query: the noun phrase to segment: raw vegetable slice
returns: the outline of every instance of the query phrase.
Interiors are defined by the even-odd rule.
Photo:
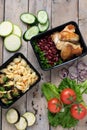
[[[36,22],[36,18],[33,14],[29,13],[23,13],[22,15],[21,13],[20,19],[25,23],[30,24],[34,24]]]
[[[39,33],[39,30],[37,26],[33,26],[27,30],[24,34],[23,36],[24,40],[29,41],[31,38]]]
[[[3,37],[7,36],[12,32],[13,28],[13,27],[12,23],[8,21],[5,21],[1,23],[0,26],[0,36],[4,36]]]
[[[28,123],[28,126],[32,126],[35,122],[36,118],[34,114],[30,112],[27,112],[22,116],[25,117]]]
[[[24,117],[20,117],[19,123],[18,121],[15,125],[15,126],[17,129],[18,130],[23,130],[27,128],[27,122],[25,118]]]
[[[19,119],[20,116],[18,111],[16,109],[12,108],[8,110],[6,114],[6,118],[7,122],[11,124],[15,124]]]
[[[42,24],[38,23],[38,27],[40,32],[42,32],[46,31],[49,27],[49,21],[47,20],[48,21],[44,24]]]
[[[75,66],[71,66],[70,68],[69,66],[69,71],[70,75],[71,75],[76,78],[77,78],[78,74],[77,69]]]
[[[17,51],[21,46],[21,40],[17,35],[13,34],[12,34],[8,36],[4,39],[4,44],[6,49],[11,52]]]
[[[48,16],[46,11],[42,10],[40,10],[37,15],[38,20],[41,24],[45,24],[47,22]]]
[[[19,26],[18,26],[14,24],[13,27],[13,32],[12,33],[20,37],[22,36],[22,31]]]
[[[69,73],[68,69],[64,68],[63,68],[59,70],[59,77],[62,79],[66,78],[67,76],[68,78],[68,73]]]

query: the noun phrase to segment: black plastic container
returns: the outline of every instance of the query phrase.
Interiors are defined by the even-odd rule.
[[[33,66],[26,58],[22,53],[16,53],[4,63],[3,63],[1,67],[0,65],[0,71],[8,66],[6,65],[9,65],[10,63],[11,62],[16,58],[20,56],[20,57],[24,59],[30,67],[32,69],[33,69],[34,72],[36,72],[36,74],[38,77],[37,81],[32,85],[30,87],[26,92],[22,93],[21,94],[19,97],[15,98],[11,104],[7,105],[6,105],[3,103],[2,102],[0,99],[0,106],[3,108],[7,109],[8,108],[20,98],[28,91],[31,89],[33,89],[31,88],[35,86],[34,85],[40,81],[41,77],[37,70],[33,67]]]
[[[76,22],[72,21],[69,22],[54,28],[45,32],[33,37],[30,41],[33,49],[38,61],[40,66],[42,69],[42,70],[46,71],[44,70],[49,70],[54,68],[59,67],[66,64],[76,60],[86,55],[87,53],[87,47],[80,32],[78,25],[77,26]],[[52,66],[54,67],[44,68],[40,60],[40,58],[38,54],[35,50],[33,43],[37,40],[38,40],[48,35],[54,34],[53,33],[58,31],[59,32],[63,30],[65,26],[69,25],[70,24],[71,24],[75,26],[76,27],[75,31],[79,36],[80,38],[79,43],[80,43],[82,48],[83,48],[82,54],[80,56],[74,57],[67,61],[65,61],[62,63],[58,65]]]

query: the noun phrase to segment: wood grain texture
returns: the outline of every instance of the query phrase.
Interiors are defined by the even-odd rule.
[[[39,65],[35,55],[30,44],[28,42],[28,58],[34,66],[39,72],[41,75],[41,82],[38,84],[27,94],[27,109],[29,112],[29,110],[34,112],[36,114],[36,118],[37,118],[35,126],[32,127],[32,130],[42,130],[46,129],[44,130],[49,130],[49,125],[47,117],[47,103],[45,99],[42,95],[41,90],[41,86],[43,82],[49,82],[50,80],[50,71],[44,72],[46,71],[42,71]],[[50,16],[49,18],[51,18],[51,5],[51,0],[47,1],[48,0],[42,0],[38,2],[38,0],[34,0],[34,1],[29,0],[29,12],[34,13],[36,16],[39,9],[40,10],[45,10],[47,11],[49,16]],[[28,99],[32,99],[30,100],[28,100]],[[29,130],[31,129],[29,128],[28,128]]]
[[[2,22],[4,17],[4,0],[0,0],[0,22]],[[2,65],[2,62],[3,58],[1,57],[3,57],[2,53],[3,49],[2,50],[3,46],[3,42],[0,36],[0,65]],[[2,110],[0,106],[0,130],[2,129]]]
[[[19,25],[20,25],[20,28],[21,26],[23,33],[26,29],[26,27],[20,20],[20,14],[24,12],[27,12],[28,8],[28,0],[24,1],[25,0],[15,0],[17,1],[11,0],[6,0],[5,3],[5,20],[9,20],[13,23]],[[16,102],[16,103],[11,106],[12,107],[14,107],[18,109],[21,114],[23,114],[26,110],[26,95],[25,95],[20,99]],[[2,130],[7,130],[7,128],[10,130],[15,130],[15,129],[14,125],[9,125],[6,120],[5,117],[6,111],[8,111],[3,109],[2,112]],[[7,52],[3,47],[3,62],[4,62],[14,54],[14,53]],[[26,57],[27,55],[27,50],[26,52],[27,48],[27,42],[26,44],[23,40],[22,42],[22,48],[18,51],[22,52]]]
[[[4,0],[0,0],[0,22],[2,22],[4,17]],[[1,37],[0,38],[0,66],[2,63],[2,59],[3,61],[2,54],[3,48],[2,50],[3,46],[3,41]]]
[[[52,28],[60,25],[67,22],[71,21],[75,21],[77,22],[78,20],[78,16],[77,18],[78,14],[77,16],[78,13],[77,10],[78,12],[77,6],[78,8],[77,3],[78,5],[78,0],[53,0],[52,3]],[[61,79],[58,75],[59,70],[63,68],[64,67],[60,67],[59,69],[57,68],[52,70],[51,73],[51,82],[55,84],[56,84],[57,87],[58,85],[61,81]],[[60,126],[56,127],[58,128],[53,128],[52,126],[52,130],[59,130],[57,129],[62,130],[64,129]],[[63,66],[66,67],[68,70],[69,65],[65,65],[67,66]]]
[[[60,25],[66,22],[73,21],[75,21],[80,24],[79,25],[80,29],[86,44],[87,46],[87,0],[4,0],[0,0],[0,23],[3,19],[5,20],[9,20],[18,25],[22,28],[23,34],[27,28],[27,25],[23,24],[20,20],[20,18],[19,18],[21,13],[26,12],[34,13],[36,16],[38,11],[43,9],[47,11],[49,16],[50,22],[50,29],[52,26],[52,28]],[[28,127],[27,130],[73,130],[86,130],[87,128],[87,117],[80,121],[76,127],[74,128],[69,129],[65,129],[59,126],[56,128],[50,126],[48,122],[47,115],[47,102],[43,95],[42,94],[41,90],[41,86],[43,82],[51,82],[58,86],[58,85],[61,81],[61,79],[59,76],[59,70],[63,68],[63,67],[58,68],[54,69],[51,71],[43,71],[40,67],[37,60],[32,48],[30,44],[30,42],[25,42],[23,39],[22,41],[22,48],[18,51],[21,52],[28,58],[28,59],[31,63],[37,70],[41,75],[41,81],[36,85],[29,91],[28,90],[27,94],[20,99],[14,104],[10,107],[14,107],[18,109],[21,114],[21,115],[26,111],[30,111],[34,113],[35,113],[37,119],[35,125],[31,127]],[[16,130],[16,129],[13,125],[9,125],[6,120],[5,117],[7,110],[1,109],[0,107],[0,130]],[[13,55],[15,53],[10,53],[5,50],[3,46],[3,41],[0,37],[0,65]],[[87,103],[87,95],[85,94],[84,93],[83,97],[86,103]],[[87,62],[87,56],[86,56],[81,59],[81,60],[85,62]],[[68,67],[73,63],[63,66],[68,69]],[[74,64],[74,65],[77,64],[77,60]],[[5,1],[5,5],[4,2]],[[3,55],[3,59],[2,57]]]
[[[87,8],[86,10],[87,6],[87,1],[85,0],[84,1],[83,3],[81,0],[79,0],[79,27],[83,37],[86,44],[87,46]],[[86,130],[87,128],[87,116],[81,121],[80,121],[77,127],[77,130]],[[83,98],[86,104],[87,104],[87,94],[83,94]],[[87,56],[86,56],[81,59],[82,61],[87,63]]]

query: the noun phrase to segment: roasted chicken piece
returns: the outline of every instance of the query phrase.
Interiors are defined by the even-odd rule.
[[[63,30],[63,31],[74,32],[75,32],[75,26],[71,24],[67,25]]]
[[[62,46],[61,53],[60,54],[62,59],[65,61],[65,60],[69,60],[71,58],[75,55],[77,56],[81,54],[82,54],[82,49],[80,45],[80,44],[75,45],[75,44],[68,42],[67,42]]]
[[[57,49],[61,51],[60,53],[61,57],[63,60],[67,60],[71,58],[75,55],[77,56],[81,54],[82,54],[82,48],[79,42],[79,35],[75,33],[75,26],[71,24],[69,25],[68,25],[60,32],[55,32],[55,33],[51,35],[51,37]]]
[[[63,41],[68,41],[76,43],[79,41],[79,35],[73,32],[63,31],[62,30],[59,34],[59,39]]]
[[[55,47],[59,50],[62,50],[62,48],[66,42],[62,41],[58,41],[55,45],[57,46]]]
[[[63,31],[59,32],[57,32],[52,35],[51,36],[51,37],[54,42],[55,43],[56,43],[60,40],[61,41],[69,41],[75,43],[77,43],[79,40],[79,35],[73,32]]]
[[[63,60],[67,60],[73,57],[73,55],[78,55],[82,54],[82,49],[79,43],[77,44],[76,44],[69,42],[60,41],[56,44],[56,48],[59,50],[61,50],[61,54],[60,52],[61,56],[61,57]]]
[[[72,56],[72,46],[68,44],[64,46],[63,47],[60,54],[62,59],[65,60],[67,60],[71,58]]]

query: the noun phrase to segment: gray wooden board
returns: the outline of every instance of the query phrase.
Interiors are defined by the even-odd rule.
[[[60,25],[67,22],[71,21],[75,21],[77,22],[78,20],[78,16],[77,18],[78,11],[77,13],[78,9],[77,10],[78,5],[77,7],[78,1],[76,0],[66,0],[68,1],[64,0],[53,0],[52,3],[52,28]],[[59,69],[57,68],[51,71],[51,82],[57,85],[58,87],[58,85],[61,81],[61,79],[58,75],[59,70],[63,68],[61,66]],[[52,127],[52,130],[58,130],[58,129],[62,130],[64,129],[60,126],[56,127],[57,128]],[[68,65],[65,65],[67,66],[63,66],[66,67],[68,70]],[[67,130],[66,128],[65,130]]]
[[[34,87],[31,91],[31,92],[27,94],[27,105],[27,110],[30,110],[34,112],[35,113],[36,111],[36,118],[37,118],[35,126],[33,128],[32,126],[32,130],[37,130],[35,129],[40,130],[38,129],[43,130],[49,130],[49,125],[47,117],[47,103],[44,97],[42,97],[41,88],[41,84],[44,82],[49,82],[50,80],[50,71],[45,72],[41,70],[41,69],[38,63],[35,55],[30,44],[30,42],[28,42],[28,58],[29,58],[31,62],[39,72],[41,75],[41,82]],[[50,7],[51,1],[52,0],[46,1],[48,0],[42,0],[38,2],[38,0],[31,1],[31,0],[29,2],[29,12],[34,13],[36,16],[38,11],[43,9],[47,11],[49,14],[48,13],[49,17],[51,14],[49,13],[51,13],[50,9],[51,11],[51,5]],[[29,99],[31,98],[33,100],[28,100]],[[27,128],[30,130],[31,128]],[[34,9],[33,7],[34,4]],[[33,106],[32,104],[33,102]]]
[[[2,0],[0,0],[0,22],[4,21],[3,20],[4,14],[4,1]],[[3,42],[0,36],[0,66],[2,64],[2,60],[3,60],[2,56],[2,52]],[[0,106],[0,130],[2,129],[2,110]]]
[[[23,33],[26,29],[26,25],[23,24],[20,20],[20,14],[23,13],[23,12],[28,10],[28,0],[24,1],[25,0],[15,0],[17,1],[11,0],[6,0],[5,3],[5,20],[9,20],[13,23],[19,25],[22,29]],[[12,107],[14,107],[18,109],[21,115],[22,114],[26,111],[26,95],[25,95],[20,99],[16,102],[16,103],[11,106]],[[2,130],[7,130],[7,128],[10,130],[15,130],[15,129],[14,125],[9,125],[7,122],[5,118],[5,115],[7,110],[4,110],[3,108],[2,113]],[[4,62],[11,57],[14,53],[7,52],[3,47],[3,62]],[[18,51],[22,52],[26,57],[27,55],[27,50],[26,52],[27,48],[27,43],[23,41],[22,42],[22,48]]]
[[[5,0],[5,4],[4,5],[4,0],[0,0],[0,21],[4,20],[9,20],[18,25],[22,28],[23,34],[27,28],[27,26],[20,21],[20,17],[19,19],[21,13],[26,12],[34,13],[36,16],[38,10],[42,10],[43,9],[47,11],[49,16],[50,22],[50,29],[52,26],[52,28],[60,25],[66,22],[71,21],[76,21],[79,25],[81,31],[85,41],[86,43],[87,41],[87,0],[41,0]],[[34,67],[38,70],[41,75],[41,82],[34,86],[32,90],[28,91],[26,95],[24,96],[14,104],[10,107],[14,107],[16,108],[20,111],[21,115],[26,111],[30,111],[35,113],[37,119],[35,125],[29,128],[28,126],[27,130],[48,130],[51,128],[51,130],[69,130],[67,129],[63,129],[62,127],[58,126],[57,128],[50,127],[48,122],[47,115],[47,103],[45,99],[42,95],[41,90],[41,86],[43,82],[50,82],[50,81],[58,86],[58,85],[61,81],[61,79],[58,74],[59,70],[63,67],[58,68],[60,69],[57,68],[51,71],[43,71],[40,67],[37,60],[32,48],[30,44],[30,42],[25,42],[23,39],[22,42],[22,48],[18,51],[21,52],[28,58],[28,59]],[[7,129],[11,130],[15,130],[15,128],[13,125],[9,125],[6,121],[5,116],[7,110],[1,109],[0,107],[0,120],[2,116],[2,121],[0,121],[0,125],[0,130],[7,130]],[[3,43],[3,41],[0,37],[0,65],[2,64],[2,60],[4,62],[14,54],[15,53],[10,53],[6,51],[4,47],[2,47]],[[86,130],[87,124],[87,117],[85,118],[77,124],[79,125],[74,128],[68,129],[71,130]],[[86,62],[87,60],[87,56],[81,59]],[[84,99],[87,103],[87,95],[84,95]],[[70,65],[63,66],[67,68],[70,67],[68,66]],[[77,61],[76,61],[74,65],[77,64]],[[2,115],[1,117],[1,113],[2,111]]]

